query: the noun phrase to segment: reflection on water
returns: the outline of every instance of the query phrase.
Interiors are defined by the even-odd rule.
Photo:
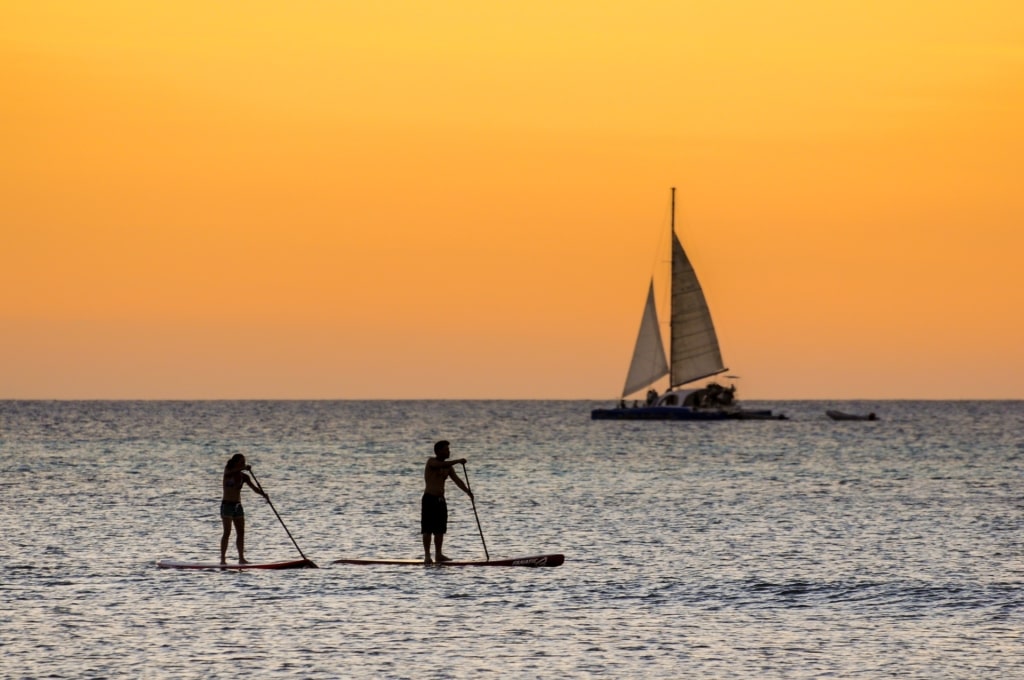
[[[4,402],[0,404],[0,489],[6,510],[1,557],[0,674],[6,677],[234,677],[241,673],[287,678],[548,676],[737,677],[1011,677],[1024,668],[1024,619],[1021,480],[1024,463],[1020,402],[773,403],[790,421],[705,423],[591,422],[586,402]],[[467,457],[481,523],[492,558],[561,551],[568,561],[555,570],[335,566],[282,572],[182,572],[154,568],[158,558],[215,560],[218,554],[220,474],[230,454],[244,451],[304,553],[323,567],[339,557],[420,557],[417,530],[423,463],[437,438],[451,439],[453,457]],[[288,559],[299,556],[269,507],[245,490],[249,559]],[[453,489],[447,553],[460,558],[484,557],[469,499]],[[875,423],[828,421],[824,409],[864,410],[866,405],[883,417]]]

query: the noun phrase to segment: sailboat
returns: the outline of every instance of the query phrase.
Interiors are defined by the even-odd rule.
[[[767,410],[748,411],[741,408],[735,397],[736,387],[731,383],[727,388],[714,380],[701,387],[686,387],[697,382],[726,372],[710,311],[695,271],[681,244],[675,229],[675,188],[671,189],[671,280],[669,350],[666,354],[657,311],[653,275],[649,286],[637,339],[618,408],[593,409],[591,419],[647,420],[784,419]],[[644,401],[634,401],[632,406],[627,405],[625,398],[648,387]],[[652,386],[666,376],[670,377],[668,389],[660,396]]]

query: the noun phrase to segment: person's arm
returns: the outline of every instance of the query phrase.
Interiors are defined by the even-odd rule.
[[[468,461],[464,458],[452,460],[441,461],[435,458],[430,458],[428,461],[428,465],[435,468],[447,469],[449,470],[459,464],[464,464]]]
[[[456,485],[472,498],[474,498],[472,491],[469,488],[461,479],[456,473],[453,468],[449,472],[449,476]]]
[[[264,492],[260,486],[254,485],[249,476],[243,473],[242,478],[244,481],[253,491],[262,496],[269,501],[269,498],[265,492]]]

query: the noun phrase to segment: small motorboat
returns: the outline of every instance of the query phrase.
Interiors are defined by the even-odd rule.
[[[833,420],[842,421],[873,421],[878,419],[875,413],[873,412],[866,414],[853,414],[835,410],[826,410],[826,415]]]

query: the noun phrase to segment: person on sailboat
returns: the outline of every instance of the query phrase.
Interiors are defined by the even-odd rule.
[[[262,496],[269,502],[269,498],[265,492],[251,481],[245,470],[251,470],[250,466],[246,464],[245,455],[238,453],[230,458],[225,467],[223,478],[223,493],[220,511],[223,527],[223,531],[220,547],[220,563],[225,565],[227,548],[233,524],[236,534],[236,543],[239,564],[248,564],[244,556],[244,539],[245,521],[244,512],[241,501],[241,493],[243,484],[247,485],[258,494]]]
[[[474,494],[455,472],[454,465],[467,463],[465,458],[450,460],[450,442],[442,440],[434,444],[434,457],[428,459],[424,471],[425,488],[421,503],[421,528],[424,553],[424,563],[432,563],[430,548],[432,536],[435,549],[435,558],[438,563],[451,560],[442,553],[443,540],[447,530],[448,513],[444,493],[445,481],[449,478],[472,499]]]

